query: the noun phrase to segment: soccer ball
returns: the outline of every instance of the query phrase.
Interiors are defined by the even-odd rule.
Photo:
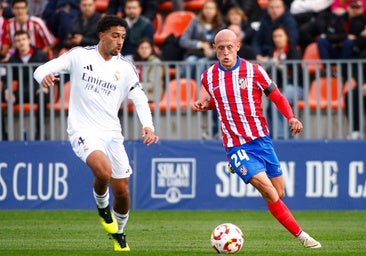
[[[223,254],[231,254],[236,253],[240,251],[244,243],[244,236],[240,228],[235,225],[231,223],[225,223],[218,225],[213,231],[211,235],[211,244],[212,246],[218,253]]]

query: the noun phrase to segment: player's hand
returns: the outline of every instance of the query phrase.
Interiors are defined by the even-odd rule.
[[[47,87],[54,86],[56,82],[57,82],[61,79],[60,78],[55,76],[55,75],[51,73],[51,74],[46,75],[43,79],[42,82],[42,86]]]
[[[146,144],[148,146],[159,141],[159,138],[154,132],[151,128],[145,127],[142,131],[142,136],[144,139],[144,144]]]
[[[191,108],[193,111],[200,112],[207,111],[209,106],[209,105],[208,101],[204,100],[199,100],[194,102],[193,102],[191,106]]]
[[[295,118],[291,118],[289,121],[289,125],[293,136],[301,132],[302,132],[303,128],[303,126],[301,122],[297,119]]]

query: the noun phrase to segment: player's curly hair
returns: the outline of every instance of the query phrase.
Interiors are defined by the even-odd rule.
[[[123,19],[115,15],[106,15],[98,22],[97,27],[97,33],[104,32],[108,30],[112,27],[117,26],[121,26],[127,29],[127,22]]]

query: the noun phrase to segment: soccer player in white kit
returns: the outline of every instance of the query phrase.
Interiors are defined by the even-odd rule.
[[[93,193],[98,210],[100,222],[104,228],[111,236],[115,251],[129,251],[130,249],[126,242],[124,229],[129,217],[130,198],[128,182],[132,171],[123,143],[124,139],[118,114],[122,102],[127,98],[133,101],[143,128],[142,133],[145,144],[149,146],[159,140],[155,133],[147,98],[140,83],[134,66],[120,54],[126,34],[127,23],[118,17],[109,15],[102,18],[97,25],[97,31],[99,39],[98,45],[86,47],[76,47],[59,57],[40,66],[35,70],[34,77],[43,86],[52,86],[60,79],[55,76],[56,73],[69,73],[71,82],[71,92],[68,117],[68,126],[67,130],[70,142],[75,153],[79,157],[90,167],[94,174]],[[109,184],[114,196],[112,212],[109,205]]]

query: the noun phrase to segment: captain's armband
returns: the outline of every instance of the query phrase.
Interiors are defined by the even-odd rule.
[[[265,95],[268,96],[271,92],[277,88],[277,86],[273,81],[264,91]]]

